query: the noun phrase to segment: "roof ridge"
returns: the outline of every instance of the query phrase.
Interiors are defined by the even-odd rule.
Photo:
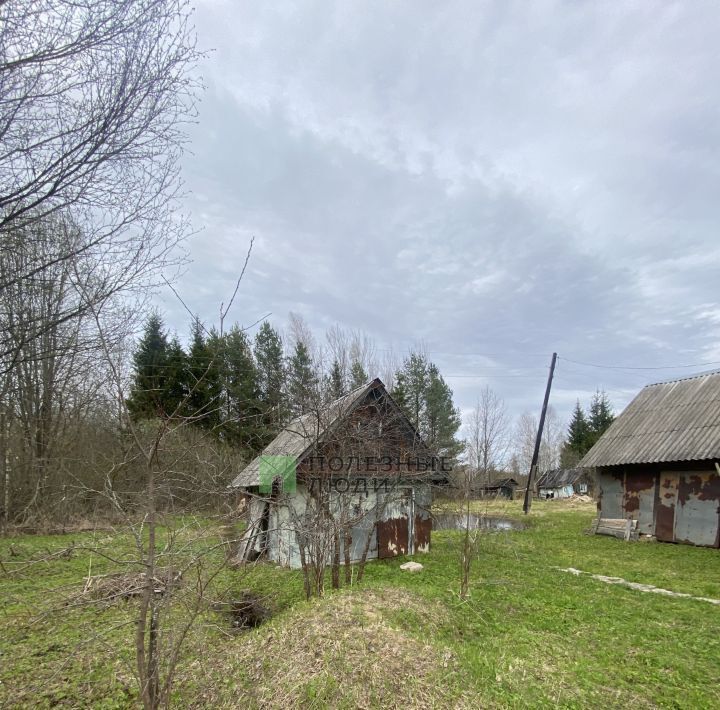
[[[705,377],[716,375],[720,375],[720,369],[714,369],[681,377],[677,377],[673,379],[660,381],[646,384],[645,387],[657,386],[658,385],[667,384]]]

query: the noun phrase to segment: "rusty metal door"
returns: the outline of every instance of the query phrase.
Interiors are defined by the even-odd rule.
[[[388,504],[386,510],[386,519],[378,522],[377,531],[378,557],[382,559],[401,555],[412,554],[412,529],[414,521],[414,516],[412,495],[408,495],[407,491],[403,491],[403,495]]]
[[[637,520],[638,524],[637,528],[640,533],[652,534],[653,530],[654,512],[656,493],[656,476],[654,472],[645,470],[626,473],[623,501],[623,518]]]
[[[696,545],[717,547],[719,540],[719,526],[720,478],[714,473],[704,471],[702,472],[684,472],[679,475],[678,500],[675,515],[675,524],[674,533],[675,541],[691,543]]]
[[[379,522],[377,530],[378,546],[378,557],[382,559],[407,554],[408,550],[409,528],[407,515],[400,515],[400,516],[385,520]]]
[[[658,501],[657,499],[655,522],[655,535],[657,539],[661,541],[672,542],[675,540],[675,511],[677,503],[678,491],[678,483],[679,477],[676,472],[661,472],[659,478]]]

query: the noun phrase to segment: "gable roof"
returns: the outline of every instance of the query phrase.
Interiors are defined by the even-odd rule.
[[[236,477],[229,487],[251,487],[260,485],[260,461],[262,457],[272,455],[293,456],[299,463],[319,441],[358,407],[372,390],[380,391],[401,415],[403,420],[417,438],[421,446],[425,446],[415,428],[388,392],[380,379],[376,378],[353,390],[329,404],[321,418],[314,412],[303,415],[290,422],[262,452],[244,469]]]
[[[494,479],[487,484],[482,486],[482,488],[489,489],[494,489],[504,487],[517,487],[519,484],[514,478],[510,477],[506,477],[504,478]]]
[[[543,474],[539,477],[536,484],[538,488],[559,488],[568,485],[573,485],[582,475],[584,471],[577,469],[554,469]]]
[[[712,459],[720,459],[720,370],[646,386],[616,419],[582,460],[578,466],[588,467]]]

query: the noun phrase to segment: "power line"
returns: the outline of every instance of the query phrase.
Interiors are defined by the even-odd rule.
[[[611,365],[591,363],[573,360],[568,358],[562,357],[564,361],[578,365],[603,369],[620,370],[655,370],[678,369],[705,367],[716,365],[720,365],[720,361],[715,361],[700,363],[659,366],[637,366]]]

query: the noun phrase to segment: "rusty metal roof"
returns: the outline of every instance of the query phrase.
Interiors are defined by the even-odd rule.
[[[638,394],[580,462],[580,467],[589,467],[644,463],[720,459],[720,370],[680,379],[648,385]]]

